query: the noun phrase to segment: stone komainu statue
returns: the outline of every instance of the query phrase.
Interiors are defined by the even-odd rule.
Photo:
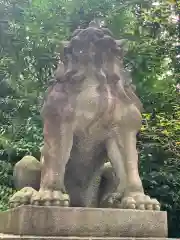
[[[152,199],[144,193],[144,192],[138,169],[138,154],[136,148],[136,135],[141,127],[141,104],[132,87],[130,78],[124,68],[122,62],[123,58],[121,49],[108,29],[104,29],[97,26],[92,22],[87,29],[79,29],[75,31],[70,42],[64,51],[64,64],[61,63],[55,73],[56,82],[49,88],[42,110],[42,114],[44,125],[44,146],[42,151],[41,162],[33,161],[36,166],[36,172],[34,169],[25,158],[18,163],[15,167],[14,172],[15,179],[17,186],[23,188],[10,198],[11,207],[23,204],[71,206],[84,207],[112,207],[138,209],[149,209],[160,210],[160,205],[156,199]],[[108,159],[110,163],[106,163]]]

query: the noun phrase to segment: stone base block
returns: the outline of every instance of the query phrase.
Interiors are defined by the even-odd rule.
[[[112,238],[106,237],[102,238],[84,237],[52,237],[34,236],[27,236],[9,235],[1,235],[0,233],[0,239],[5,240],[174,240],[176,239],[160,238]]]
[[[125,238],[119,238],[101,237],[97,237],[99,238],[93,237],[54,237],[32,236],[26,236],[14,235],[0,234],[0,239],[5,240],[174,240],[176,239],[160,238],[129,238],[131,237]]]
[[[97,237],[99,238],[93,237],[51,237],[45,236],[47,237],[41,236],[26,236],[14,235],[0,234],[0,239],[5,240],[175,240],[177,239],[161,238],[129,238],[131,237],[125,238],[119,238],[101,237]]]
[[[20,235],[25,236],[20,239],[27,239],[27,236],[37,236],[32,239],[46,239],[39,236],[46,236],[50,239],[59,239],[63,240],[68,239],[74,239],[73,236],[82,237],[78,239],[84,240],[89,239],[100,240],[104,239],[111,240],[111,237],[121,240],[137,240],[141,239],[144,240],[148,238],[157,240],[161,238],[165,239],[167,236],[167,219],[166,212],[158,211],[123,210],[117,209],[73,208],[29,206],[23,206],[16,208],[0,213],[0,232],[6,234]]]

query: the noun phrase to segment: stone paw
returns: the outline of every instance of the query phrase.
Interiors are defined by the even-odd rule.
[[[125,209],[130,209],[147,210],[154,210],[159,211],[160,209],[160,204],[157,200],[152,198],[152,200],[148,195],[140,194],[135,194],[137,195],[127,196],[122,198],[121,202],[119,207]]]
[[[31,203],[32,205],[51,206],[61,206],[68,207],[69,205],[69,196],[66,194],[64,194],[60,191],[48,190],[40,189],[39,191],[32,195],[31,199]]]
[[[29,205],[31,200],[32,196],[37,193],[37,191],[30,187],[25,187],[19,191],[17,191],[14,195],[10,197],[9,202],[10,208],[14,208],[19,206],[22,205]]]

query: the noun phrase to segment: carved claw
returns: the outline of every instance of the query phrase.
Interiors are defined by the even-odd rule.
[[[136,209],[136,204],[135,200],[131,197],[126,197],[128,198],[123,198],[123,200],[121,202],[120,207],[125,208],[132,209]]]
[[[35,191],[34,189],[30,187],[26,187],[17,192],[12,196],[10,197],[9,202],[10,208],[14,208],[19,206],[22,205],[26,205],[30,204],[30,200],[32,196],[32,195],[36,193],[36,189]]]
[[[30,187],[26,187],[17,192],[10,198],[9,202],[10,208],[14,208],[17,207],[21,205],[27,205],[31,204],[37,206],[41,205],[46,206],[61,206],[68,207],[70,202],[69,197],[67,194],[62,194],[62,192],[60,191],[45,190],[41,190],[38,192],[32,188]]]
[[[149,196],[141,194],[139,195],[137,195],[129,197],[124,197],[121,202],[120,207],[120,208],[129,209],[147,210],[152,210],[159,211],[160,209],[160,203],[155,199],[151,199]]]
[[[62,194],[62,192],[60,191],[46,190],[42,190],[41,188],[41,190],[32,196],[31,200],[31,204],[34,205],[52,206],[69,206],[69,196],[66,194]]]
[[[104,199],[102,203],[102,207],[107,207],[125,209],[130,209],[147,210],[151,210],[160,211],[160,204],[156,199],[152,199],[148,196],[141,193],[133,196],[132,195],[121,198],[123,197],[121,195],[117,193],[113,193],[105,199]]]

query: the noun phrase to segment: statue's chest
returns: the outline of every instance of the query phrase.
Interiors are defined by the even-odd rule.
[[[115,125],[124,125],[129,124],[137,126],[141,125],[141,117],[140,113],[134,104],[126,104],[115,95],[110,87],[111,86],[106,85],[101,87],[94,84],[85,88],[77,97],[76,100],[75,122],[78,129],[85,129],[90,126],[93,127],[94,131],[102,131],[102,129],[108,129]]]
[[[85,89],[77,96],[76,101],[76,110],[77,116],[80,115],[90,115],[94,116],[98,110],[100,95],[100,94],[97,90],[96,86],[89,86],[89,87]]]
[[[104,86],[92,85],[87,87],[77,96],[76,101],[76,106],[75,117],[77,124],[78,125],[83,128],[90,124],[91,124],[92,121],[94,123],[99,120],[100,126],[102,122],[103,123],[107,122],[112,114],[113,110],[115,109],[116,101],[116,100],[112,93],[108,85]]]

